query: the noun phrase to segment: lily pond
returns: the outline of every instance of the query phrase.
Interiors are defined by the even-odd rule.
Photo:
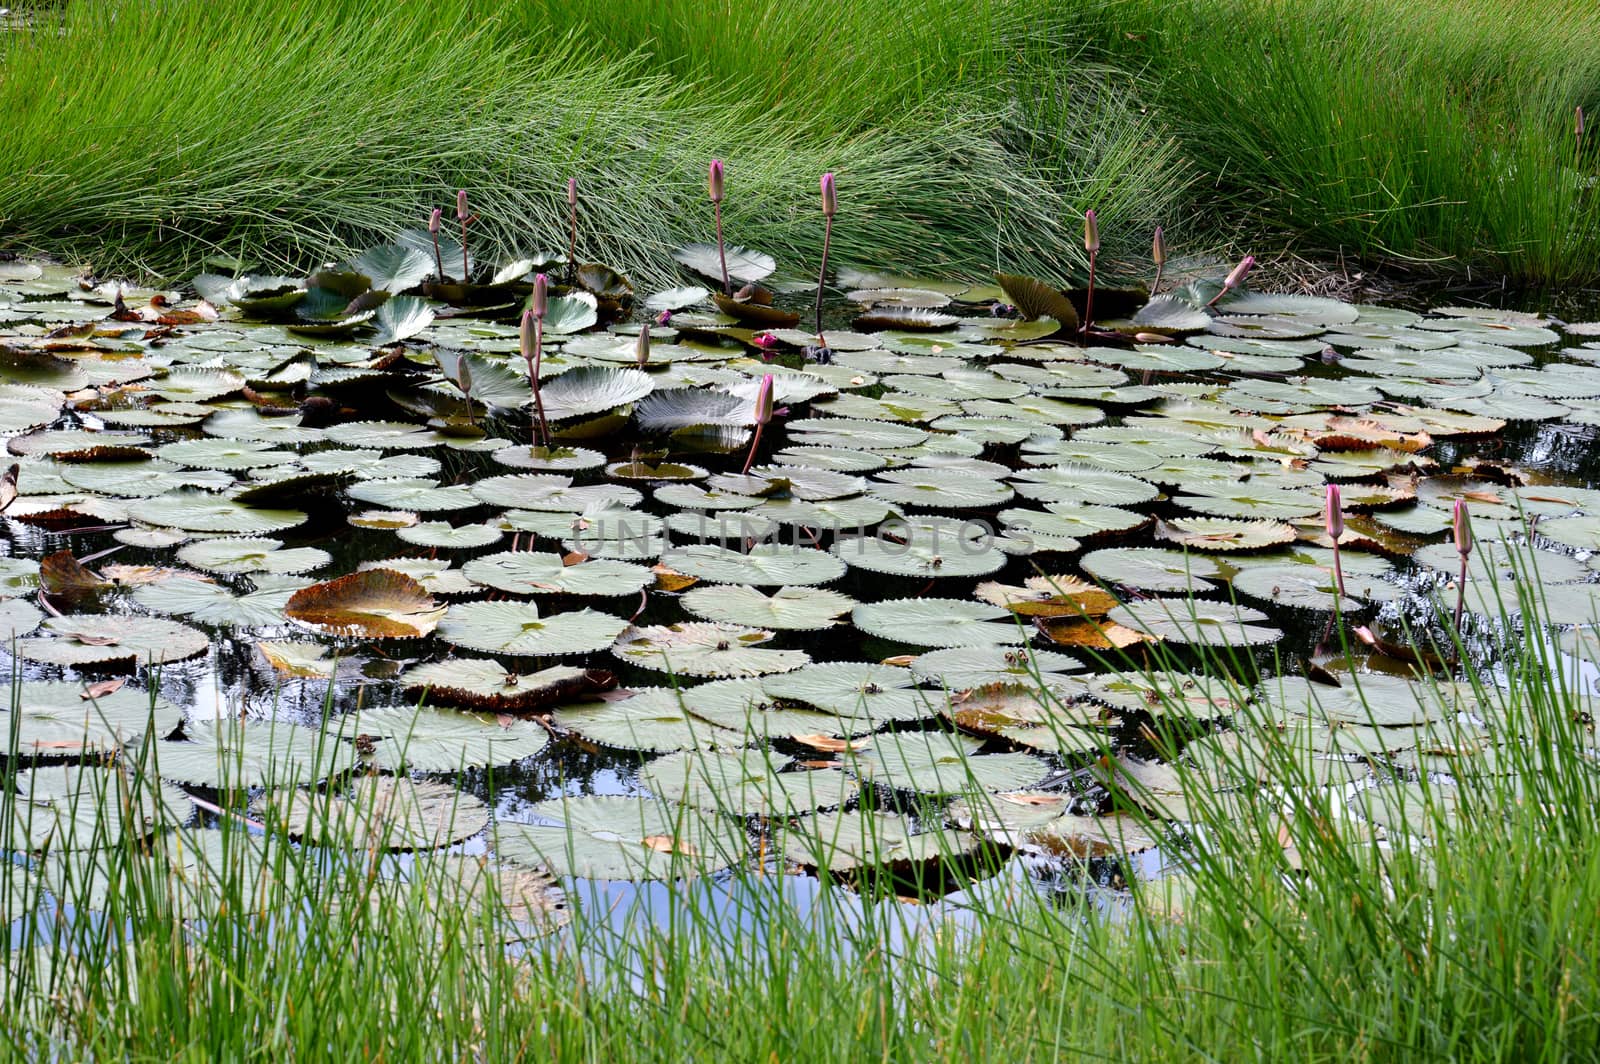
[[[714,875],[736,866],[855,884],[886,870],[901,894],[929,902],[1000,870],[1064,893],[1179,873],[1190,787],[1261,801],[1243,766],[1268,743],[1292,743],[1370,833],[1407,834],[1406,796],[1422,777],[1467,786],[1507,742],[1489,700],[1459,677],[1461,652],[1494,673],[1484,634],[1518,619],[1532,582],[1546,613],[1525,635],[1549,640],[1588,699],[1600,598],[1600,492],[1587,483],[1600,404],[1600,327],[1516,311],[1359,305],[1186,277],[1159,295],[1120,289],[1087,296],[1014,275],[975,285],[842,269],[813,320],[814,281],[776,282],[770,256],[729,247],[724,268],[716,244],[681,249],[682,288],[641,293],[613,270],[552,257],[479,266],[454,242],[415,232],[305,278],[202,274],[191,293],[145,291],[26,261],[0,262],[0,430],[7,439],[0,625],[8,631],[11,849],[42,889],[131,832],[176,870],[206,861],[221,817],[300,842],[381,851],[493,870],[535,927],[560,923],[578,886]],[[1471,551],[1458,549],[1456,503],[1465,502]],[[532,355],[522,312],[542,300]]]

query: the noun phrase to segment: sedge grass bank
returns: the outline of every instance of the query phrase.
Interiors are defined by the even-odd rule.
[[[184,851],[164,824],[151,837],[107,830],[116,817],[87,818],[106,834],[93,859],[22,857],[0,867],[9,911],[4,1023],[18,1055],[143,1059],[276,1059],[290,1053],[392,1059],[1052,1060],[1067,1056],[1139,1060],[1558,1060],[1586,1054],[1600,1035],[1600,854],[1591,698],[1541,639],[1521,639],[1504,616],[1500,628],[1474,628],[1474,651],[1491,650],[1496,670],[1467,673],[1502,739],[1495,758],[1461,758],[1452,779],[1433,772],[1349,791],[1323,761],[1285,742],[1248,751],[1222,743],[1188,763],[1250,780],[1249,799],[1193,774],[1187,841],[1164,847],[1170,874],[1151,880],[1116,862],[1064,867],[1065,903],[1037,893],[1024,875],[979,879],[955,905],[922,906],[895,899],[929,885],[908,878],[832,889],[744,862],[732,875],[639,888],[636,895],[572,892],[572,923],[546,936],[517,930],[498,881],[471,878],[478,859],[430,855],[384,860],[354,837],[310,849],[227,816],[211,829],[203,855]],[[1213,742],[1172,716],[1150,738],[1158,747]],[[99,799],[118,809],[139,808],[140,771]],[[8,849],[26,812],[8,789],[2,801]],[[1538,616],[1537,580],[1521,584],[1523,615]],[[1213,674],[1250,672],[1226,655],[1206,663]],[[123,755],[136,771],[149,746]]]
[[[821,239],[813,202],[816,173],[837,170],[845,208],[836,251],[871,266],[980,275],[998,266],[1069,277],[1081,268],[1080,212],[1096,206],[1111,258],[1137,259],[1159,221],[1184,251],[1225,253],[1238,244],[1406,263],[1457,275],[1476,270],[1536,284],[1592,281],[1600,261],[1600,199],[1593,137],[1574,136],[1575,108],[1600,109],[1600,62],[1586,45],[1600,29],[1593,5],[1322,0],[1291,6],[1269,0],[1072,0],[883,0],[827,10],[755,0],[654,5],[531,3],[240,3],[224,18],[197,0],[82,1],[31,6],[19,28],[0,33],[0,153],[9,169],[0,191],[0,239],[13,248],[60,250],[101,267],[180,275],[217,251],[284,268],[379,240],[467,185],[503,248],[562,247],[562,190],[569,175],[584,183],[586,252],[652,279],[663,248],[703,236],[708,220],[700,192],[707,158],[728,159],[733,238],[797,263],[816,261]]]

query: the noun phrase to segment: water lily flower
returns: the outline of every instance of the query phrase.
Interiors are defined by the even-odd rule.
[[[1453,505],[1452,525],[1454,541],[1458,553],[1464,558],[1471,554],[1474,542],[1466,500],[1458,498]]]
[[[1343,579],[1339,542],[1343,535],[1345,529],[1342,511],[1342,500],[1338,485],[1329,483],[1326,488],[1324,513],[1325,529],[1332,542],[1333,555],[1337,590],[1341,600],[1345,595],[1345,583]]]
[[[528,307],[522,316],[520,334],[520,349],[528,370],[534,410],[535,435],[546,447],[549,443],[549,430],[542,404],[540,388],[540,369],[542,358],[542,323],[548,311],[548,278],[543,272],[535,276],[533,292]]]
[[[713,159],[709,165],[708,180],[708,191],[714,210],[717,241],[724,295],[730,294],[731,288],[727,266],[721,214],[721,206],[725,193],[725,184],[724,165],[720,159]]]
[[[463,284],[469,283],[469,269],[467,229],[474,216],[469,213],[467,192],[463,189],[457,191],[456,215],[461,227],[462,273],[461,279]]]
[[[1335,484],[1330,484],[1326,486],[1324,518],[1328,537],[1336,542],[1342,537],[1344,530],[1341,495],[1339,487]]]
[[[443,213],[443,208],[436,207],[431,211],[428,227],[428,231],[432,240],[437,276],[442,284],[444,278],[442,263],[442,258],[438,240],[438,235]]]
[[[1152,259],[1156,266],[1156,272],[1150,294],[1153,296],[1159,292],[1162,274],[1167,257],[1167,251],[1164,236],[1164,228],[1158,224],[1154,231],[1152,242]]]
[[[713,203],[720,204],[725,196],[725,182],[724,165],[720,159],[714,159],[709,163],[708,186],[709,197]]]
[[[757,392],[754,408],[755,432],[752,441],[751,447],[741,473],[746,475],[751,467],[759,445],[764,427],[770,422],[774,414],[774,378],[769,374],[763,376]]]
[[[1224,280],[1222,288],[1206,306],[1213,306],[1225,295],[1242,284],[1248,274],[1255,264],[1255,257],[1247,254],[1230,272]]]
[[[656,324],[663,326],[668,326],[673,318],[673,313],[669,308],[661,311],[655,320]]]
[[[534,317],[542,320],[548,312],[548,276],[540,272],[536,276],[530,303],[530,310]]]
[[[831,243],[831,228],[837,209],[837,200],[834,174],[829,172],[823,174],[820,180],[820,188],[823,214],[825,219],[825,232],[815,305],[815,326],[820,346],[826,348],[826,341],[822,334],[822,308],[828,257]]]
[[[1100,245],[1096,211],[1091,207],[1084,212],[1084,245],[1089,255],[1089,272],[1084,314],[1080,332],[1087,333],[1092,323],[1093,301],[1095,285],[1096,261]]]
[[[769,332],[762,332],[753,335],[749,340],[752,344],[764,350],[771,350],[775,349],[779,346],[780,342],[776,336]]]

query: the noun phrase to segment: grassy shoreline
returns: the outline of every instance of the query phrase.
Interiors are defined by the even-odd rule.
[[[1250,755],[1221,746],[1212,768],[1247,775],[1270,800],[1241,804],[1196,775],[1189,844],[1167,851],[1183,871],[1151,880],[1112,865],[1078,866],[1077,905],[1053,902],[1019,875],[979,881],[955,905],[915,906],[895,899],[922,886],[917,873],[841,891],[774,874],[770,861],[744,862],[729,875],[640,886],[630,905],[603,891],[567,893],[571,924],[548,937],[517,923],[500,880],[471,878],[476,859],[420,854],[397,866],[351,837],[346,861],[224,816],[202,861],[182,857],[181,831],[150,849],[127,833],[107,842],[94,863],[44,865],[43,880],[15,862],[0,867],[11,914],[3,1011],[16,1053],[140,1059],[267,1059],[314,1045],[337,1057],[547,1059],[1055,1060],[1067,1055],[1134,1060],[1354,1059],[1558,1060],[1584,1053],[1600,1035],[1600,988],[1592,961],[1600,947],[1600,853],[1593,816],[1600,790],[1585,697],[1541,642],[1503,628],[1504,679],[1468,672],[1502,730],[1520,735],[1486,771],[1354,792],[1406,796],[1399,805],[1349,807],[1385,811],[1387,835],[1354,818],[1305,752],[1277,743]],[[1127,790],[1130,813],[1153,832],[1160,825],[1137,809],[1149,795]],[[139,773],[128,791],[103,797],[123,809],[138,803]],[[1154,742],[1210,742],[1183,725]],[[70,916],[84,906],[107,908],[103,920]],[[20,800],[4,795],[6,825]]]
[[[1081,269],[1080,212],[1096,206],[1110,258],[1139,259],[1154,224],[1165,223],[1174,246],[1206,254],[1268,244],[1544,285],[1593,280],[1600,257],[1600,197],[1594,141],[1573,138],[1574,107],[1600,110],[1600,63],[1583,44],[1600,31],[1600,16],[1585,4],[1475,5],[1416,0],[1395,11],[1369,0],[1316,0],[1289,13],[1271,0],[1081,0],[1058,6],[1030,0],[879,0],[822,16],[761,1],[662,5],[643,20],[620,3],[491,5],[465,0],[402,8],[361,0],[316,4],[247,2],[225,21],[197,0],[118,0],[39,9],[33,31],[0,35],[0,150],[13,171],[0,196],[0,244],[89,260],[99,267],[180,276],[208,252],[242,253],[267,267],[306,263],[416,224],[429,206],[468,186],[502,247],[561,247],[564,181],[575,174],[585,185],[585,248],[593,257],[647,272],[666,247],[703,235],[702,173],[712,155],[730,161],[729,221],[736,239],[798,262],[815,262],[822,239],[812,200],[816,173],[838,170],[843,207],[837,258],[978,276],[1000,266],[1068,278]]]

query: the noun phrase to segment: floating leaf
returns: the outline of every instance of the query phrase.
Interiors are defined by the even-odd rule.
[[[284,611],[286,616],[309,627],[334,634],[370,638],[417,638],[431,633],[445,615],[445,611],[417,581],[395,570],[374,569],[358,572],[296,591],[287,601]]]
[[[253,801],[250,814],[274,830],[306,843],[362,851],[377,849],[414,850],[445,846],[478,833],[489,824],[489,810],[481,800],[446,783],[364,775],[345,792],[273,789]]]
[[[446,642],[481,651],[522,656],[543,656],[585,653],[606,648],[629,626],[627,620],[587,609],[542,616],[534,603],[475,601],[450,607],[437,633]]]
[[[780,630],[814,631],[831,627],[839,623],[838,618],[856,605],[855,600],[838,592],[810,587],[782,587],[768,596],[757,588],[746,585],[717,585],[690,590],[683,596],[682,605],[691,613],[710,621]]]
[[[494,849],[502,858],[537,868],[548,868],[559,875],[604,880],[672,879],[715,872],[745,858],[749,843],[740,824],[702,813],[688,807],[632,797],[588,796],[562,798],[531,805],[525,813],[554,824],[542,825],[499,820],[494,827]]]
[[[716,677],[754,676],[797,669],[811,660],[804,651],[766,649],[760,645],[774,638],[774,632],[734,625],[693,622],[630,628],[618,636],[613,652],[636,665],[678,675]]]
[[[526,712],[571,698],[606,689],[614,684],[613,677],[603,671],[561,667],[548,668],[524,675],[510,671],[498,662],[484,659],[451,658],[444,661],[420,666],[407,671],[401,678],[412,695],[426,695],[431,701],[499,712]]]

